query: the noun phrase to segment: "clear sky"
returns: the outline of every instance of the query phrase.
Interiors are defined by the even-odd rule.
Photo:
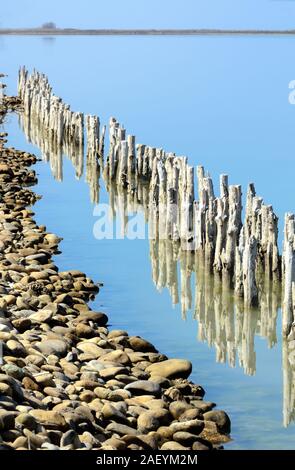
[[[295,0],[110,0],[10,0],[1,2],[0,17],[0,27],[29,27],[40,26],[43,22],[54,21],[59,27],[102,28],[112,27],[117,28],[153,28],[180,28],[203,27],[238,28],[295,28]]]

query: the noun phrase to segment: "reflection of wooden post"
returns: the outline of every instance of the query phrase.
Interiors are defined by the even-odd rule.
[[[159,181],[159,239],[166,239],[166,228],[167,206],[167,173],[163,162],[160,160],[157,164],[158,175]]]
[[[166,240],[159,240],[159,250],[158,254],[159,264],[159,272],[157,284],[157,290],[162,290],[165,286],[166,288],[167,280],[167,266],[168,258],[167,251]]]
[[[174,165],[168,179],[167,184],[167,220],[166,225],[167,235],[167,239],[171,239],[176,240],[179,238],[178,227],[178,191],[179,171],[178,166]]]
[[[258,303],[258,293],[257,289],[255,271],[255,267],[257,252],[257,241],[254,236],[251,236],[250,239],[246,240],[245,245],[243,256],[243,276],[244,298],[244,302],[249,306],[256,306]]]
[[[243,330],[241,342],[241,365],[243,366],[244,370],[247,375],[255,375],[256,369],[256,357],[254,341],[257,324],[257,310],[250,311],[245,309],[243,316]]]
[[[173,306],[179,303],[178,284],[178,277],[177,262],[179,258],[179,244],[170,240],[165,240],[166,252],[166,265],[167,273],[166,271],[167,286],[169,290],[172,300],[172,304]]]
[[[289,345],[290,344],[284,337],[283,342],[283,351],[282,355],[283,361],[283,424],[286,428],[295,418],[295,385],[294,387],[295,379],[295,370],[294,365],[295,363],[294,358],[295,354],[295,350],[290,348]]]
[[[124,188],[128,187],[127,186],[127,182],[128,162],[128,144],[126,140],[122,140],[120,143],[120,149],[119,153],[120,157],[119,158],[118,171],[118,175],[117,180],[118,184]]]
[[[151,239],[151,237],[149,241],[150,247],[150,257],[151,265],[152,279],[156,287],[158,285],[159,273],[159,240],[157,239]]]

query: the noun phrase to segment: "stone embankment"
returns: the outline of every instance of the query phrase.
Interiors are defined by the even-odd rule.
[[[58,252],[59,236],[46,232],[46,227],[36,225],[31,207],[39,197],[28,187],[36,183],[35,171],[26,168],[36,162],[36,156],[4,146],[6,134],[0,136],[0,339],[2,351],[2,364],[0,368],[0,449],[23,450],[47,449],[146,450],[197,450],[217,448],[229,440],[230,421],[226,413],[215,409],[215,404],[204,400],[204,389],[188,380],[192,367],[188,360],[170,359],[158,352],[150,342],[121,330],[108,330],[108,317],[103,313],[91,310],[87,303],[99,292],[99,286],[78,270],[60,272],[51,257]],[[10,109],[21,104],[16,99],[9,98]],[[8,111],[2,103],[0,113]]]

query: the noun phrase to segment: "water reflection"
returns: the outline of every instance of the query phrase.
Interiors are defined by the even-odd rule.
[[[108,171],[104,171],[103,164],[93,152],[84,149],[84,143],[78,145],[67,140],[61,145],[51,139],[25,117],[21,115],[20,124],[28,140],[40,149],[43,160],[49,163],[54,178],[61,182],[63,178],[63,156],[69,158],[75,169],[77,178],[81,178],[84,172],[89,188],[91,202],[97,204],[99,200],[100,182],[103,178],[109,197],[110,217],[119,220],[121,224],[120,230],[122,236],[126,235],[128,222],[134,214],[141,213],[149,229],[149,248],[152,280],[157,290],[168,289],[173,306],[180,304],[182,319],[186,319],[191,314],[196,321],[196,334],[198,341],[205,342],[215,350],[217,363],[227,363],[232,367],[240,366],[247,375],[255,375],[256,369],[255,336],[259,335],[267,341],[268,347],[272,348],[277,342],[276,329],[279,310],[281,306],[281,289],[279,285],[269,281],[268,277],[258,279],[259,297],[259,308],[247,308],[242,300],[236,297],[226,278],[209,272],[206,265],[206,257],[201,253],[181,249],[180,243],[169,239],[162,239],[158,235],[161,230],[156,224],[154,213],[151,209],[149,188],[147,184],[137,183],[137,190],[127,190],[109,179]],[[295,341],[283,341],[283,425],[288,426],[295,418]]]

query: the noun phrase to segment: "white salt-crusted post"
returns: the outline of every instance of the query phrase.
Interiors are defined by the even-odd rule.
[[[99,141],[99,147],[98,152],[101,163],[103,166],[104,158],[104,148],[106,128],[105,124],[102,128],[102,130]]]
[[[216,215],[215,219],[216,225],[216,238],[214,260],[213,267],[216,272],[221,272],[223,268],[222,259],[222,254],[226,244],[226,238],[228,219],[228,176],[223,174],[220,177],[220,197],[216,201]]]
[[[181,223],[180,230],[181,234],[182,246],[183,249],[192,251],[193,247],[193,234],[194,224],[193,220],[194,216],[194,168],[190,166],[185,165],[182,171],[186,175],[183,175],[183,180],[184,178],[182,189],[181,205],[180,209],[181,215],[180,219]]]
[[[167,233],[166,234],[167,202],[167,174],[165,166],[163,161],[159,160],[157,164],[158,175],[159,181],[159,239],[161,240],[166,239]]]
[[[137,174],[138,178],[140,178],[142,177],[143,167],[143,162],[145,150],[145,145],[143,144],[138,144],[136,145],[137,161]]]
[[[134,174],[135,173],[136,165],[136,159],[135,161],[136,156],[135,147],[135,136],[133,135],[128,135],[127,139],[128,145],[128,173]]]
[[[231,275],[233,274],[235,264],[235,260],[236,248],[238,244],[240,231],[242,226],[241,219],[242,204],[241,199],[241,185],[230,185],[229,188],[229,216],[226,237],[226,243],[223,261],[224,270]]]
[[[293,298],[295,277],[295,219],[294,214],[287,213],[285,216],[284,241],[283,254],[283,270],[284,276],[283,280],[284,284],[283,305],[282,314],[282,323],[283,335],[286,336],[290,333],[292,325],[294,321],[294,302],[295,298]]]
[[[121,186],[125,188],[127,187],[127,182],[128,162],[128,143],[126,140],[122,140],[121,142],[120,140],[120,148],[119,155],[120,155],[119,159],[118,168],[118,172],[117,183]]]

